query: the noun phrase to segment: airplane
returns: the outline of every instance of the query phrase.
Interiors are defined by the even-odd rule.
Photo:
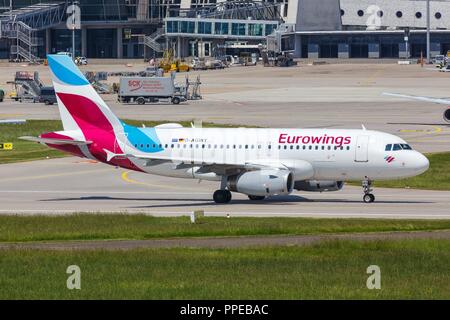
[[[20,137],[23,139],[40,143],[76,156],[92,159],[114,166],[151,174],[173,177],[217,181],[220,185],[212,197],[215,203],[230,203],[233,191],[247,195],[250,200],[259,201],[273,195],[288,195],[294,190],[319,192],[341,190],[345,181],[354,180],[362,181],[363,201],[369,203],[375,200],[371,183],[375,180],[386,180],[416,176],[426,171],[430,163],[425,156],[411,148],[404,140],[391,134],[364,129],[327,129],[211,128],[187,128],[175,123],[164,124],[153,127],[136,127],[128,125],[117,118],[69,57],[62,55],[47,55],[64,131],[43,133],[38,137]]]
[[[439,104],[444,104],[448,106],[449,106],[444,112],[443,115],[443,119],[450,124],[450,99],[442,98],[436,98],[421,96],[409,95],[393,93],[384,92],[383,95],[395,97],[421,101],[427,102],[431,102]]]

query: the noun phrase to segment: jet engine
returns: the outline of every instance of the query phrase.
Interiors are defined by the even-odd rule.
[[[229,176],[227,186],[228,190],[254,196],[286,195],[292,192],[294,183],[293,174],[287,170],[261,170],[257,171],[249,171],[233,176]]]
[[[445,121],[450,123],[450,107],[446,110],[445,111],[443,115],[443,117]]]
[[[337,191],[342,189],[345,182],[341,181],[337,181],[317,180],[305,180],[301,181],[296,181],[293,188],[299,191],[321,192],[328,191]]]

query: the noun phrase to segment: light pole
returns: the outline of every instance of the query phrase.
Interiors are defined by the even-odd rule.
[[[427,17],[426,18],[427,27],[426,38],[426,43],[427,59],[427,63],[430,63],[430,0],[427,0],[427,4],[426,13]]]

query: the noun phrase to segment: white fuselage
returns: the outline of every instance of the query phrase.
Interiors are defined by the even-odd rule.
[[[374,180],[393,179],[414,176],[427,170],[430,162],[420,153],[413,150],[386,150],[387,145],[401,144],[406,145],[405,141],[398,137],[390,134],[368,130],[326,129],[259,129],[237,128],[157,128],[139,128],[141,138],[131,138],[125,133],[126,138],[119,139],[119,145],[125,153],[138,156],[153,155],[162,155],[174,161],[150,161],[139,159],[132,160],[142,171],[153,174],[175,177],[215,180],[220,180],[221,175],[200,170],[204,165],[215,165],[242,166],[246,165],[275,166],[281,165],[294,173],[295,180],[334,180],[339,181],[367,179]],[[146,141],[145,136],[152,137],[153,140]],[[159,141],[155,142],[155,135]],[[160,149],[155,152],[155,147]]]

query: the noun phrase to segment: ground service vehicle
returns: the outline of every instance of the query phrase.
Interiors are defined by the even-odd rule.
[[[186,100],[185,94],[179,91],[175,86],[173,77],[124,77],[120,78],[118,101],[126,103],[130,103],[134,102],[138,104],[153,103],[158,102],[161,100],[167,100],[174,104],[178,104]]]
[[[47,105],[52,105],[55,103],[57,103],[57,101],[54,89],[53,87],[42,87],[40,93],[38,101],[41,103],[45,103]]]

